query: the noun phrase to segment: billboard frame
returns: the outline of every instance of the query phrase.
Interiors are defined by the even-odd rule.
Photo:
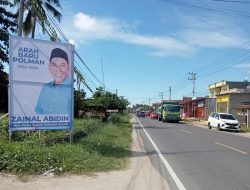
[[[47,41],[45,40],[33,39],[22,37],[9,35],[9,48],[10,46],[9,55],[9,86],[8,90],[9,120],[9,139],[11,140],[12,133],[15,131],[27,131],[46,130],[69,130],[70,132],[70,142],[71,142],[73,138],[74,126],[74,45],[66,43]],[[13,122],[11,121],[14,114],[14,104],[13,106],[14,94],[13,92],[14,88],[14,84],[18,83],[18,80],[14,81],[13,76],[13,55],[11,47],[12,49],[13,43],[16,41],[20,41],[21,44],[23,40],[24,41],[28,42],[27,43],[31,42],[33,45],[37,43],[38,43],[37,47],[41,46],[40,44],[47,44],[53,47],[63,47],[67,49],[67,53],[70,53],[70,58],[68,61],[70,65],[70,83],[69,85],[71,89],[71,111],[69,115],[69,119],[68,126],[64,125],[66,126],[61,127],[57,125],[58,126],[46,127],[40,127],[38,126],[32,127],[35,123],[30,123],[31,127],[12,127]],[[29,81],[30,83],[33,81]],[[26,83],[28,83],[27,80]]]

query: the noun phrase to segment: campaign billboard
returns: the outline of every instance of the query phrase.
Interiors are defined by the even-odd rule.
[[[22,37],[10,36],[9,51],[10,55],[9,60],[9,85],[9,112],[10,116],[9,127],[10,131],[27,130],[50,130],[73,129],[73,101],[74,79],[73,75],[74,59],[74,47],[70,44],[31,39]]]

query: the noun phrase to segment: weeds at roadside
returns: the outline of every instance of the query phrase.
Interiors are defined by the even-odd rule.
[[[22,132],[15,132],[11,142],[8,141],[8,120],[0,120],[0,171],[3,172],[14,173],[21,176],[27,174],[41,174],[48,171],[59,175],[64,173],[85,174],[91,174],[95,172],[106,171],[121,169],[125,167],[130,153],[130,148],[132,140],[131,136],[132,128],[127,115],[123,115],[117,123],[104,123],[98,120],[75,119],[75,132],[74,143],[70,144],[68,142],[68,133],[64,131],[40,131],[40,135],[38,131]]]

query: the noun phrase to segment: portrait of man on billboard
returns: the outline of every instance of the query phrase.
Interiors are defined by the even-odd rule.
[[[66,52],[62,49],[58,48],[56,48],[51,51],[51,54],[49,60],[48,70],[51,75],[54,79],[43,86],[37,101],[35,108],[35,112],[38,114],[66,114],[70,113],[71,107],[71,80],[70,76],[71,66],[69,63],[68,56]]]

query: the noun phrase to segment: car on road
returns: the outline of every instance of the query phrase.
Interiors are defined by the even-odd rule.
[[[150,115],[150,119],[158,119],[158,114],[156,112],[152,112]]]
[[[137,112],[136,116],[139,117],[145,117],[145,112],[141,111],[140,111],[138,112]]]
[[[225,113],[220,113],[214,112],[216,113],[211,113],[208,118],[208,128],[210,129],[214,127],[215,128],[217,128],[217,130],[227,130],[234,131],[238,132],[240,129],[240,124],[238,120],[231,114]]]
[[[144,115],[149,117],[150,115],[150,111],[146,111],[145,113],[146,114]]]

